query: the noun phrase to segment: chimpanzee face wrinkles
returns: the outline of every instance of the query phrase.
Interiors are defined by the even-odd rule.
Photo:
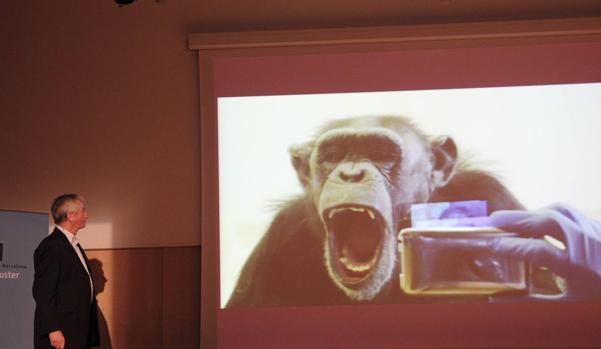
[[[370,164],[378,170],[382,177],[389,183],[393,180],[394,173],[398,171],[402,158],[400,139],[394,135],[394,138],[378,129],[369,132],[363,132],[359,133],[354,131],[348,133],[340,131],[327,133],[316,143],[316,157],[315,162],[320,168],[322,172],[322,178],[326,178],[335,168],[341,164],[346,163],[350,166],[358,166],[363,163]]]
[[[395,266],[394,223],[394,192],[403,173],[403,140],[398,132],[381,127],[355,127],[351,126],[327,130],[312,144],[309,163],[311,195],[321,220],[324,234],[324,250],[325,264],[332,279],[351,299],[360,300],[370,299],[390,280]]]

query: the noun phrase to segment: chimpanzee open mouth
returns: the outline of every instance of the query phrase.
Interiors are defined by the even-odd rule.
[[[365,280],[377,263],[384,234],[384,226],[382,217],[378,211],[370,207],[355,205],[343,205],[324,210],[323,216],[329,238],[329,242],[332,253],[334,266],[342,282],[349,285],[358,284]]]

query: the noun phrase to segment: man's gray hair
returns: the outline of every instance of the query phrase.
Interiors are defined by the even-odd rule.
[[[83,199],[80,195],[76,194],[64,194],[55,198],[51,206],[51,213],[53,217],[55,224],[60,224],[66,220],[69,213],[74,211],[74,205],[76,201],[83,201]]]

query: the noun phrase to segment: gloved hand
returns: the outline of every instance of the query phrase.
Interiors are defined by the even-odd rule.
[[[594,297],[601,298],[601,223],[590,219],[571,207],[564,205],[555,205],[550,207],[536,211],[499,211],[492,213],[490,217],[493,225],[506,231],[518,233],[521,237],[504,237],[491,239],[489,246],[495,254],[512,259],[518,259],[530,262],[535,265],[546,267],[563,277],[567,283],[567,292],[555,298],[589,298]],[[558,248],[543,239],[546,234],[564,243],[565,249]]]

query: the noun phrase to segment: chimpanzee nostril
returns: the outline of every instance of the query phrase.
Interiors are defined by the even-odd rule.
[[[348,170],[349,169],[340,171],[339,175],[342,180],[346,182],[359,182],[363,180],[365,176],[365,170],[363,169],[356,169]]]

